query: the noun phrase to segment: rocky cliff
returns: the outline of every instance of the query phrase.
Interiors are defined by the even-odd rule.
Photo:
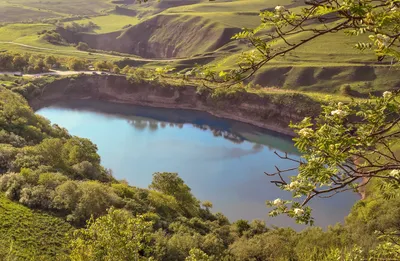
[[[41,94],[36,98],[29,101],[34,110],[57,101],[72,99],[91,99],[136,105],[205,111],[218,117],[226,118],[248,123],[289,135],[294,135],[288,126],[290,121],[297,122],[307,116],[312,116],[318,114],[320,110],[320,104],[304,95],[298,94],[259,94],[246,92],[228,93],[218,96],[213,94],[213,91],[207,89],[200,91],[194,86],[178,86],[164,85],[150,82],[138,83],[129,82],[125,77],[112,75],[104,76],[96,76],[82,75],[78,77],[60,79],[53,82],[44,87]]]

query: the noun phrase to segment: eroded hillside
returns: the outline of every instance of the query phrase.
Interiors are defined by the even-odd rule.
[[[240,31],[240,28],[227,27],[220,23],[205,19],[199,16],[189,15],[158,15],[122,31],[113,32],[105,34],[75,33],[59,27],[57,30],[68,42],[73,43],[86,42],[90,48],[138,55],[147,58],[158,58],[187,57],[216,50],[231,41],[231,36]]]

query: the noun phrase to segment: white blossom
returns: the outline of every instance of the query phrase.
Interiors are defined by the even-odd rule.
[[[393,177],[399,177],[400,175],[400,170],[396,169],[397,170],[393,170],[390,172],[390,176]]]
[[[387,47],[389,46],[391,38],[390,37],[386,35],[378,34],[377,37],[378,40],[381,45]]]
[[[386,99],[389,99],[392,95],[392,93],[388,91],[386,91],[383,93],[383,97]]]
[[[274,200],[273,203],[274,205],[278,207],[283,205],[284,202],[279,198],[278,198]]]
[[[304,210],[299,208],[295,208],[294,211],[295,215],[300,216],[304,214]]]
[[[333,116],[337,115],[338,116],[342,117],[347,115],[348,114],[344,111],[340,109],[338,109],[331,112],[332,117]]]
[[[393,12],[396,12],[397,11],[397,7],[395,6],[391,8],[392,13]]]
[[[285,11],[286,10],[284,6],[277,6],[276,5],[275,10],[277,13],[281,13]]]
[[[301,136],[305,137],[309,137],[313,135],[313,130],[310,128],[304,128],[302,129],[297,133]]]
[[[295,189],[301,184],[297,181],[293,181],[289,184],[289,188],[291,189]]]

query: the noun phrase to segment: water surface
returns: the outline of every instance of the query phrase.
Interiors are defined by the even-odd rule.
[[[213,212],[223,212],[232,221],[239,219],[264,219],[270,224],[299,228],[292,220],[282,217],[272,219],[267,217],[268,210],[265,205],[265,201],[279,197],[289,199],[291,194],[280,190],[269,182],[273,179],[265,175],[264,171],[273,172],[276,165],[282,168],[293,167],[293,163],[278,158],[273,152],[286,152],[293,157],[299,157],[290,138],[246,124],[214,117],[206,113],[192,111],[150,108],[94,101],[74,101],[66,103],[61,103],[40,109],[38,113],[48,118],[52,122],[68,129],[71,134],[91,139],[98,147],[104,167],[111,168],[116,179],[125,179],[133,186],[146,187],[150,184],[153,172],[177,172],[192,189],[193,194],[200,200],[209,200],[214,203]],[[358,197],[350,192],[329,199],[317,200],[312,203],[316,225],[325,226],[342,221]]]

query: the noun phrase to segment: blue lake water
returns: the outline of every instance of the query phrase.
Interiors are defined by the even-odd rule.
[[[111,169],[116,179],[125,179],[132,185],[145,188],[150,184],[153,172],[177,172],[191,188],[194,195],[199,199],[213,202],[213,212],[223,212],[232,222],[238,219],[264,219],[269,224],[299,228],[291,219],[285,217],[269,218],[265,201],[277,198],[290,199],[291,194],[280,190],[269,182],[273,179],[265,175],[264,172],[273,172],[276,164],[279,168],[294,167],[293,163],[278,158],[273,152],[285,152],[294,157],[299,157],[290,138],[243,123],[217,118],[205,113],[181,110],[150,108],[94,101],[71,101],[66,103],[60,103],[40,109],[37,113],[47,118],[52,122],[66,128],[73,135],[88,138],[96,144],[104,166]],[[352,193],[343,193],[329,199],[318,199],[312,203],[316,225],[325,226],[343,221],[358,196]]]

